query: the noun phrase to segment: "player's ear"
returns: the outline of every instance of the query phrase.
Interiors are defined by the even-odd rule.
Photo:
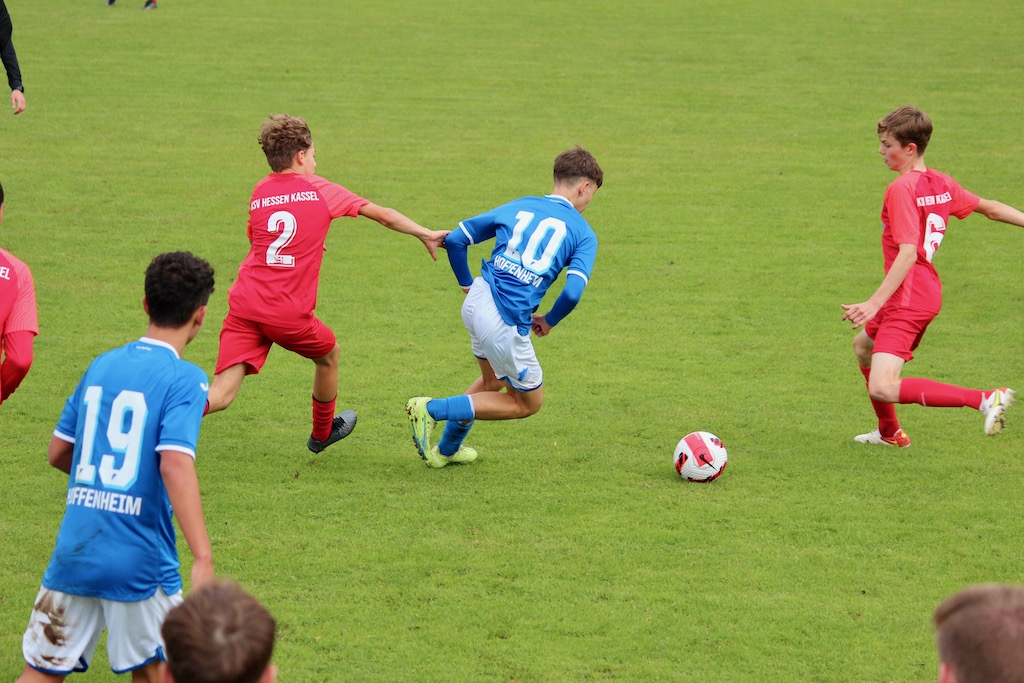
[[[161,662],[159,666],[159,679],[160,683],[175,683],[166,662]]]
[[[204,321],[207,310],[207,305],[202,305],[194,312],[193,320],[197,327],[201,327]]]
[[[273,683],[276,681],[278,670],[277,666],[272,663],[268,665],[260,679],[260,683]]]
[[[149,309],[148,300],[146,296],[143,296],[142,301],[142,306],[146,314],[149,315]]]

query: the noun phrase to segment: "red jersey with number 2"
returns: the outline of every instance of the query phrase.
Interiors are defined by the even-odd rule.
[[[934,256],[943,239],[950,215],[963,219],[977,208],[980,198],[960,186],[953,178],[939,171],[929,169],[925,171],[912,171],[901,176],[889,185],[886,191],[881,217],[883,224],[882,242],[885,272],[889,271],[899,251],[899,244],[917,244],[917,260],[901,284],[885,305],[937,312],[941,306],[941,283],[932,262]]]
[[[333,219],[344,216],[358,216],[360,208],[370,202],[341,186],[319,176],[288,173],[273,173],[257,183],[252,194],[247,232],[251,245],[249,253],[239,268],[237,280],[229,290],[228,301],[232,314],[249,320],[278,324],[286,324],[311,317],[316,306],[318,285],[326,237]]]

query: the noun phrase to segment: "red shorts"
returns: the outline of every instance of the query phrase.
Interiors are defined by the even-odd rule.
[[[913,351],[918,347],[929,324],[936,317],[937,312],[900,308],[889,308],[883,307],[874,318],[865,325],[865,333],[874,341],[872,353],[887,353],[901,358],[908,362],[913,359]]]
[[[331,329],[314,316],[289,326],[281,326],[253,321],[234,316],[229,312],[224,321],[220,335],[220,342],[215,374],[219,374],[227,368],[244,362],[247,366],[245,374],[257,374],[265,363],[271,347],[275,343],[306,358],[313,359],[321,358],[331,352],[336,344],[336,337]]]

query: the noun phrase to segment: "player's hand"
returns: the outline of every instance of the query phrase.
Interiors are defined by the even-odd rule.
[[[427,235],[421,238],[429,253],[433,260],[437,261],[437,249],[445,249],[444,240],[451,231],[432,231]]]
[[[11,103],[14,115],[17,115],[26,109],[26,101],[23,92],[19,90],[13,90],[11,94]]]
[[[553,328],[547,323],[545,315],[533,314],[532,317],[532,322],[531,329],[534,334],[539,337],[547,336]]]
[[[849,320],[852,324],[851,329],[854,330],[858,329],[874,318],[880,308],[869,301],[851,305],[841,304],[841,307],[845,310],[842,320]]]

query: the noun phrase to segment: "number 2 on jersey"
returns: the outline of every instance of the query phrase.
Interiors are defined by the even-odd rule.
[[[281,210],[273,213],[268,220],[267,231],[272,234],[281,233],[268,248],[266,254],[266,262],[268,266],[285,267],[290,268],[295,266],[295,256],[280,252],[293,240],[297,227],[297,221],[294,215],[287,211]]]
[[[112,403],[107,422],[106,436],[111,449],[124,457],[120,468],[115,467],[116,458],[115,454],[102,454],[98,468],[92,461],[95,449],[95,434],[100,421],[99,411],[101,407],[103,389],[99,386],[90,386],[86,389],[84,400],[86,407],[84,431],[81,448],[81,460],[74,474],[75,482],[84,485],[95,485],[97,470],[103,486],[121,491],[128,490],[137,480],[143,434],[147,413],[147,407],[144,395],[139,392],[126,390],[119,393]],[[124,427],[126,416],[131,420],[128,427]]]

